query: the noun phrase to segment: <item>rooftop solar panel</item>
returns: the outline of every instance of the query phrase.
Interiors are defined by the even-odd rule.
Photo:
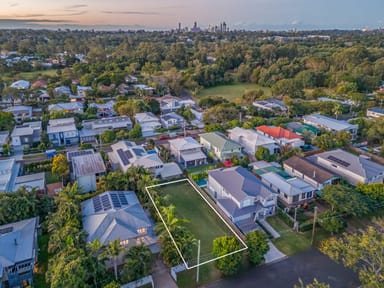
[[[110,200],[107,194],[103,195],[102,194],[101,199],[104,211],[111,209],[112,207]]]
[[[129,151],[123,151],[122,149],[118,149],[117,152],[118,155],[123,163],[123,165],[127,165],[131,162],[129,160],[132,156]],[[127,153],[128,152],[130,153]]]
[[[9,233],[13,231],[13,226],[9,226],[11,227],[7,227],[0,229],[0,235]]]
[[[329,158],[328,159],[341,165],[345,167],[351,166],[349,165],[351,164],[347,162],[336,157],[332,155],[331,155],[327,157]]]
[[[122,205],[125,206],[123,205],[128,205],[128,202],[126,196],[125,197],[124,193],[120,192],[121,193],[118,193],[119,198]]]
[[[118,208],[122,207],[121,206],[121,205],[118,195],[115,193],[110,193],[111,198],[113,206],[115,209]]]
[[[135,154],[140,157],[146,154],[146,151],[144,149],[134,148],[132,149]]]

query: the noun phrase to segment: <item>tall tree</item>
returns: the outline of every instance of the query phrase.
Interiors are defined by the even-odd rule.
[[[113,264],[114,270],[115,280],[118,281],[118,258],[120,254],[124,251],[124,249],[120,244],[120,238],[108,243],[106,250],[106,254],[111,260]]]
[[[69,169],[68,162],[67,158],[62,154],[59,154],[55,156],[52,163],[52,173],[60,175],[62,178],[62,183],[63,181],[63,177],[69,173]]]
[[[252,265],[257,265],[263,262],[265,254],[269,251],[269,248],[267,238],[265,234],[259,231],[254,231],[246,234],[246,243],[248,247],[248,259]]]
[[[125,262],[123,270],[123,276],[122,280],[126,282],[130,282],[141,278],[150,274],[152,268],[153,260],[152,253],[148,247],[142,245],[138,246],[135,246],[129,249],[127,253],[124,257],[125,258]]]
[[[213,240],[213,249],[212,253],[215,258],[226,255],[229,253],[234,252],[240,249],[240,245],[238,240],[233,236],[223,236],[225,237],[220,237]],[[215,265],[225,276],[229,276],[237,274],[240,270],[242,265],[242,253],[237,253],[230,255],[217,260],[216,259]]]

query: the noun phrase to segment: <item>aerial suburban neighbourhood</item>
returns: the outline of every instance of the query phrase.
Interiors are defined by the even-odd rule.
[[[99,4],[84,1],[77,5],[62,6],[57,21],[31,16],[32,29],[10,27],[0,27],[0,287],[93,287],[98,288],[171,287],[272,287],[321,288],[384,287],[384,65],[383,30],[283,29],[251,29],[224,21],[207,26],[194,21],[187,28],[181,23],[170,29],[128,29],[117,26],[73,28],[69,23],[59,27],[62,17],[86,14]],[[103,9],[102,15],[160,17],[166,7],[147,12],[113,0],[107,4],[118,8]],[[8,3],[8,15],[15,15],[25,1]],[[170,16],[176,8],[167,7]],[[41,22],[51,24],[46,30]]]

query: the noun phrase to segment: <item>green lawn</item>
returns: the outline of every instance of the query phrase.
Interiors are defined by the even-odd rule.
[[[242,95],[247,91],[260,89],[264,90],[265,96],[272,96],[271,89],[267,87],[263,87],[259,85],[255,84],[243,83],[237,83],[239,84],[234,84],[217,86],[203,89],[197,96],[199,98],[206,96],[220,96],[230,101],[236,102],[241,100]]]
[[[63,181],[62,180],[60,176],[61,175],[53,174],[50,172],[45,172],[46,184],[50,184],[55,183]]]
[[[307,234],[299,233],[294,232],[290,231],[290,227],[285,224],[279,217],[280,216],[275,215],[267,218],[267,222],[277,231],[281,234],[281,238],[273,239],[272,241],[279,250],[283,253],[287,255],[292,255],[307,250],[310,246],[310,239]]]
[[[209,170],[211,170],[215,168],[213,164],[207,164],[198,166],[195,167],[187,168],[188,173],[190,173],[190,174],[203,172]]]
[[[38,263],[36,271],[34,274],[34,287],[43,287],[41,288],[49,287],[46,281],[45,274],[47,270],[48,266],[48,247],[49,235],[45,234],[45,235],[40,236],[38,240],[39,250],[38,259]]]
[[[214,258],[212,254],[212,243],[215,238],[227,235],[233,235],[232,231],[227,227],[223,221],[187,181],[176,183],[153,188],[161,195],[168,195],[169,199],[169,202],[175,206],[175,212],[179,218],[183,218],[189,221],[185,225],[188,230],[191,231],[196,239],[201,241],[201,256],[200,263]],[[193,259],[189,259],[192,265],[196,264],[197,252],[197,246],[193,254],[194,255]]]

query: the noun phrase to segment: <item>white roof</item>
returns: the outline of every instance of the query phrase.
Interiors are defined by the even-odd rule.
[[[82,104],[78,102],[64,102],[62,103],[52,104],[48,106],[48,111],[63,111],[68,110],[70,111],[75,110],[82,111],[83,109],[83,104]]]
[[[95,107],[99,109],[109,109],[113,110],[113,105],[114,107],[115,103],[112,99],[111,101],[109,101],[105,103],[93,103],[89,104],[89,107]]]
[[[143,113],[137,113],[134,117],[137,123],[138,122],[140,124],[143,122],[158,122],[159,120],[153,113],[149,112],[145,112]]]
[[[18,89],[29,89],[30,85],[30,82],[25,80],[19,80],[17,81],[12,83],[10,87]]]
[[[191,137],[182,137],[178,138],[169,140],[168,141],[173,147],[179,151],[193,149],[197,148],[201,148],[202,146],[201,144]]]
[[[78,156],[72,158],[72,164],[73,170],[75,177],[83,176],[88,175],[93,175],[101,173],[104,173],[106,170],[103,159],[100,153],[95,153],[91,154]]]
[[[182,175],[183,172],[182,171],[178,165],[174,162],[170,162],[172,163],[164,163],[162,171],[160,173],[161,178],[165,179],[168,178]]]
[[[208,157],[201,151],[196,151],[198,152],[189,153],[185,153],[181,152],[181,155],[185,162],[186,161],[191,161],[200,159],[204,159]]]
[[[84,128],[96,130],[99,129],[104,129],[109,128],[113,129],[122,128],[127,128],[132,125],[132,122],[128,116],[121,116],[117,117],[114,117],[98,119],[98,120],[87,121],[83,121],[82,123]]]
[[[74,118],[64,118],[62,119],[54,119],[49,121],[47,128],[47,132],[48,134],[53,133],[66,132],[73,131],[77,131]]]
[[[11,190],[13,185],[11,182],[13,182],[12,179],[14,180],[16,177],[18,173],[18,169],[16,169],[16,163],[15,159],[9,159],[5,160],[0,160],[0,191],[3,192],[11,192],[8,190]]]
[[[32,218],[0,226],[0,231],[9,231],[8,233],[0,234],[0,264],[4,268],[12,266],[16,263],[22,262],[28,260],[33,260],[35,256],[35,249],[36,245],[35,240],[36,229],[38,224],[38,217]]]
[[[345,121],[338,120],[318,114],[313,114],[311,115],[302,116],[304,121],[306,123],[322,126],[321,127],[331,128],[330,129],[337,131],[352,129],[357,129],[359,125],[353,125]]]
[[[251,142],[255,144],[260,146],[261,145],[272,144],[276,143],[276,141],[263,135],[252,129],[246,129],[238,127],[235,127],[235,128],[228,130],[231,139],[240,143],[243,143],[239,141],[243,137],[247,142]]]
[[[6,143],[7,140],[9,135],[9,131],[4,131],[0,132],[0,144],[1,146]]]
[[[298,195],[305,192],[310,192],[316,190],[316,188],[304,181],[298,178],[292,178],[287,180],[282,177],[276,173],[274,172],[270,172],[262,175],[261,174],[262,179],[266,180],[267,181],[279,189],[280,189],[281,192],[291,196]]]
[[[24,136],[33,135],[33,133],[34,129],[28,126],[16,126],[12,132],[11,136],[14,137]]]
[[[27,106],[19,105],[17,106],[12,106],[8,108],[5,110],[6,112],[17,113],[23,112],[32,113],[32,108],[31,106]]]
[[[42,173],[38,173],[21,176],[17,177],[14,184],[13,191],[17,190],[21,187],[25,187],[28,189],[36,188],[37,189],[43,191],[45,190],[45,172],[40,172]]]

